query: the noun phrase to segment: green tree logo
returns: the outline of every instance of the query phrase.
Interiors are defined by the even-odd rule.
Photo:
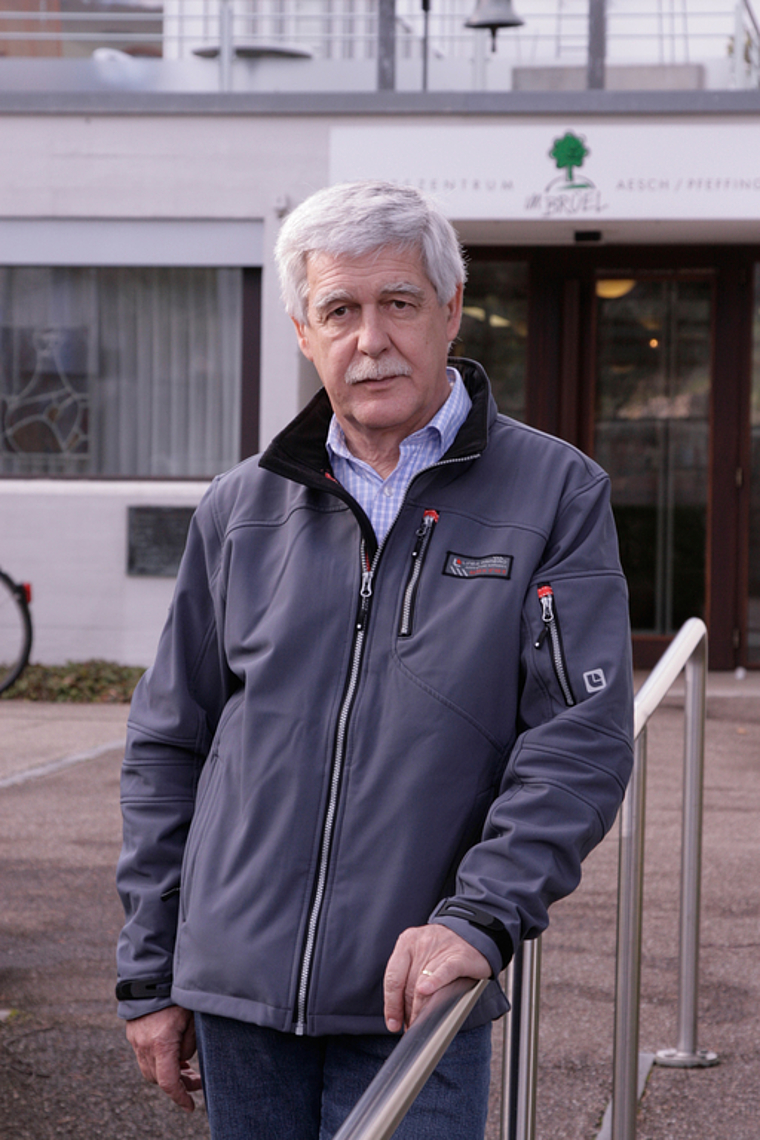
[[[584,159],[590,152],[585,145],[585,139],[568,132],[561,138],[555,140],[554,145],[549,154],[555,161],[557,168],[566,170],[566,183],[576,185],[573,174],[575,168],[582,166]]]

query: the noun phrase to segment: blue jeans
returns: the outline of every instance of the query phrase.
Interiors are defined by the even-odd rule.
[[[216,1016],[195,1013],[200,1064],[212,1138],[216,1140],[331,1140],[395,1045],[398,1039],[383,1035],[302,1037]],[[458,1034],[396,1132],[393,1140],[483,1140],[487,1114],[490,1071],[491,1024]]]

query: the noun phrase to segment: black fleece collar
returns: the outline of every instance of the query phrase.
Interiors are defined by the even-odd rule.
[[[260,466],[297,482],[333,492],[354,504],[348,493],[340,494],[341,488],[332,474],[326,449],[326,442],[332,411],[326,391],[322,388],[305,408],[275,437],[260,459]],[[464,358],[454,358],[449,363],[461,374],[472,403],[472,408],[443,459],[459,459],[478,456],[487,446],[489,429],[496,414],[496,407],[485,371],[478,363]]]

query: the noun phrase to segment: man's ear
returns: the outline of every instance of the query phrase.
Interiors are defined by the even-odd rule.
[[[296,331],[299,347],[302,353],[308,360],[313,362],[313,355],[311,350],[309,336],[308,337],[309,329],[305,323],[300,322],[296,317],[290,316]]]
[[[451,342],[455,340],[459,332],[462,316],[464,284],[460,282],[457,286],[456,290],[450,301],[446,304],[447,312],[447,339]]]

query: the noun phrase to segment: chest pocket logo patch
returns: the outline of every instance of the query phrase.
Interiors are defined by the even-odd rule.
[[[442,574],[455,577],[467,579],[490,578],[510,579],[513,560],[512,555],[498,554],[493,554],[481,557],[474,557],[448,551]]]

